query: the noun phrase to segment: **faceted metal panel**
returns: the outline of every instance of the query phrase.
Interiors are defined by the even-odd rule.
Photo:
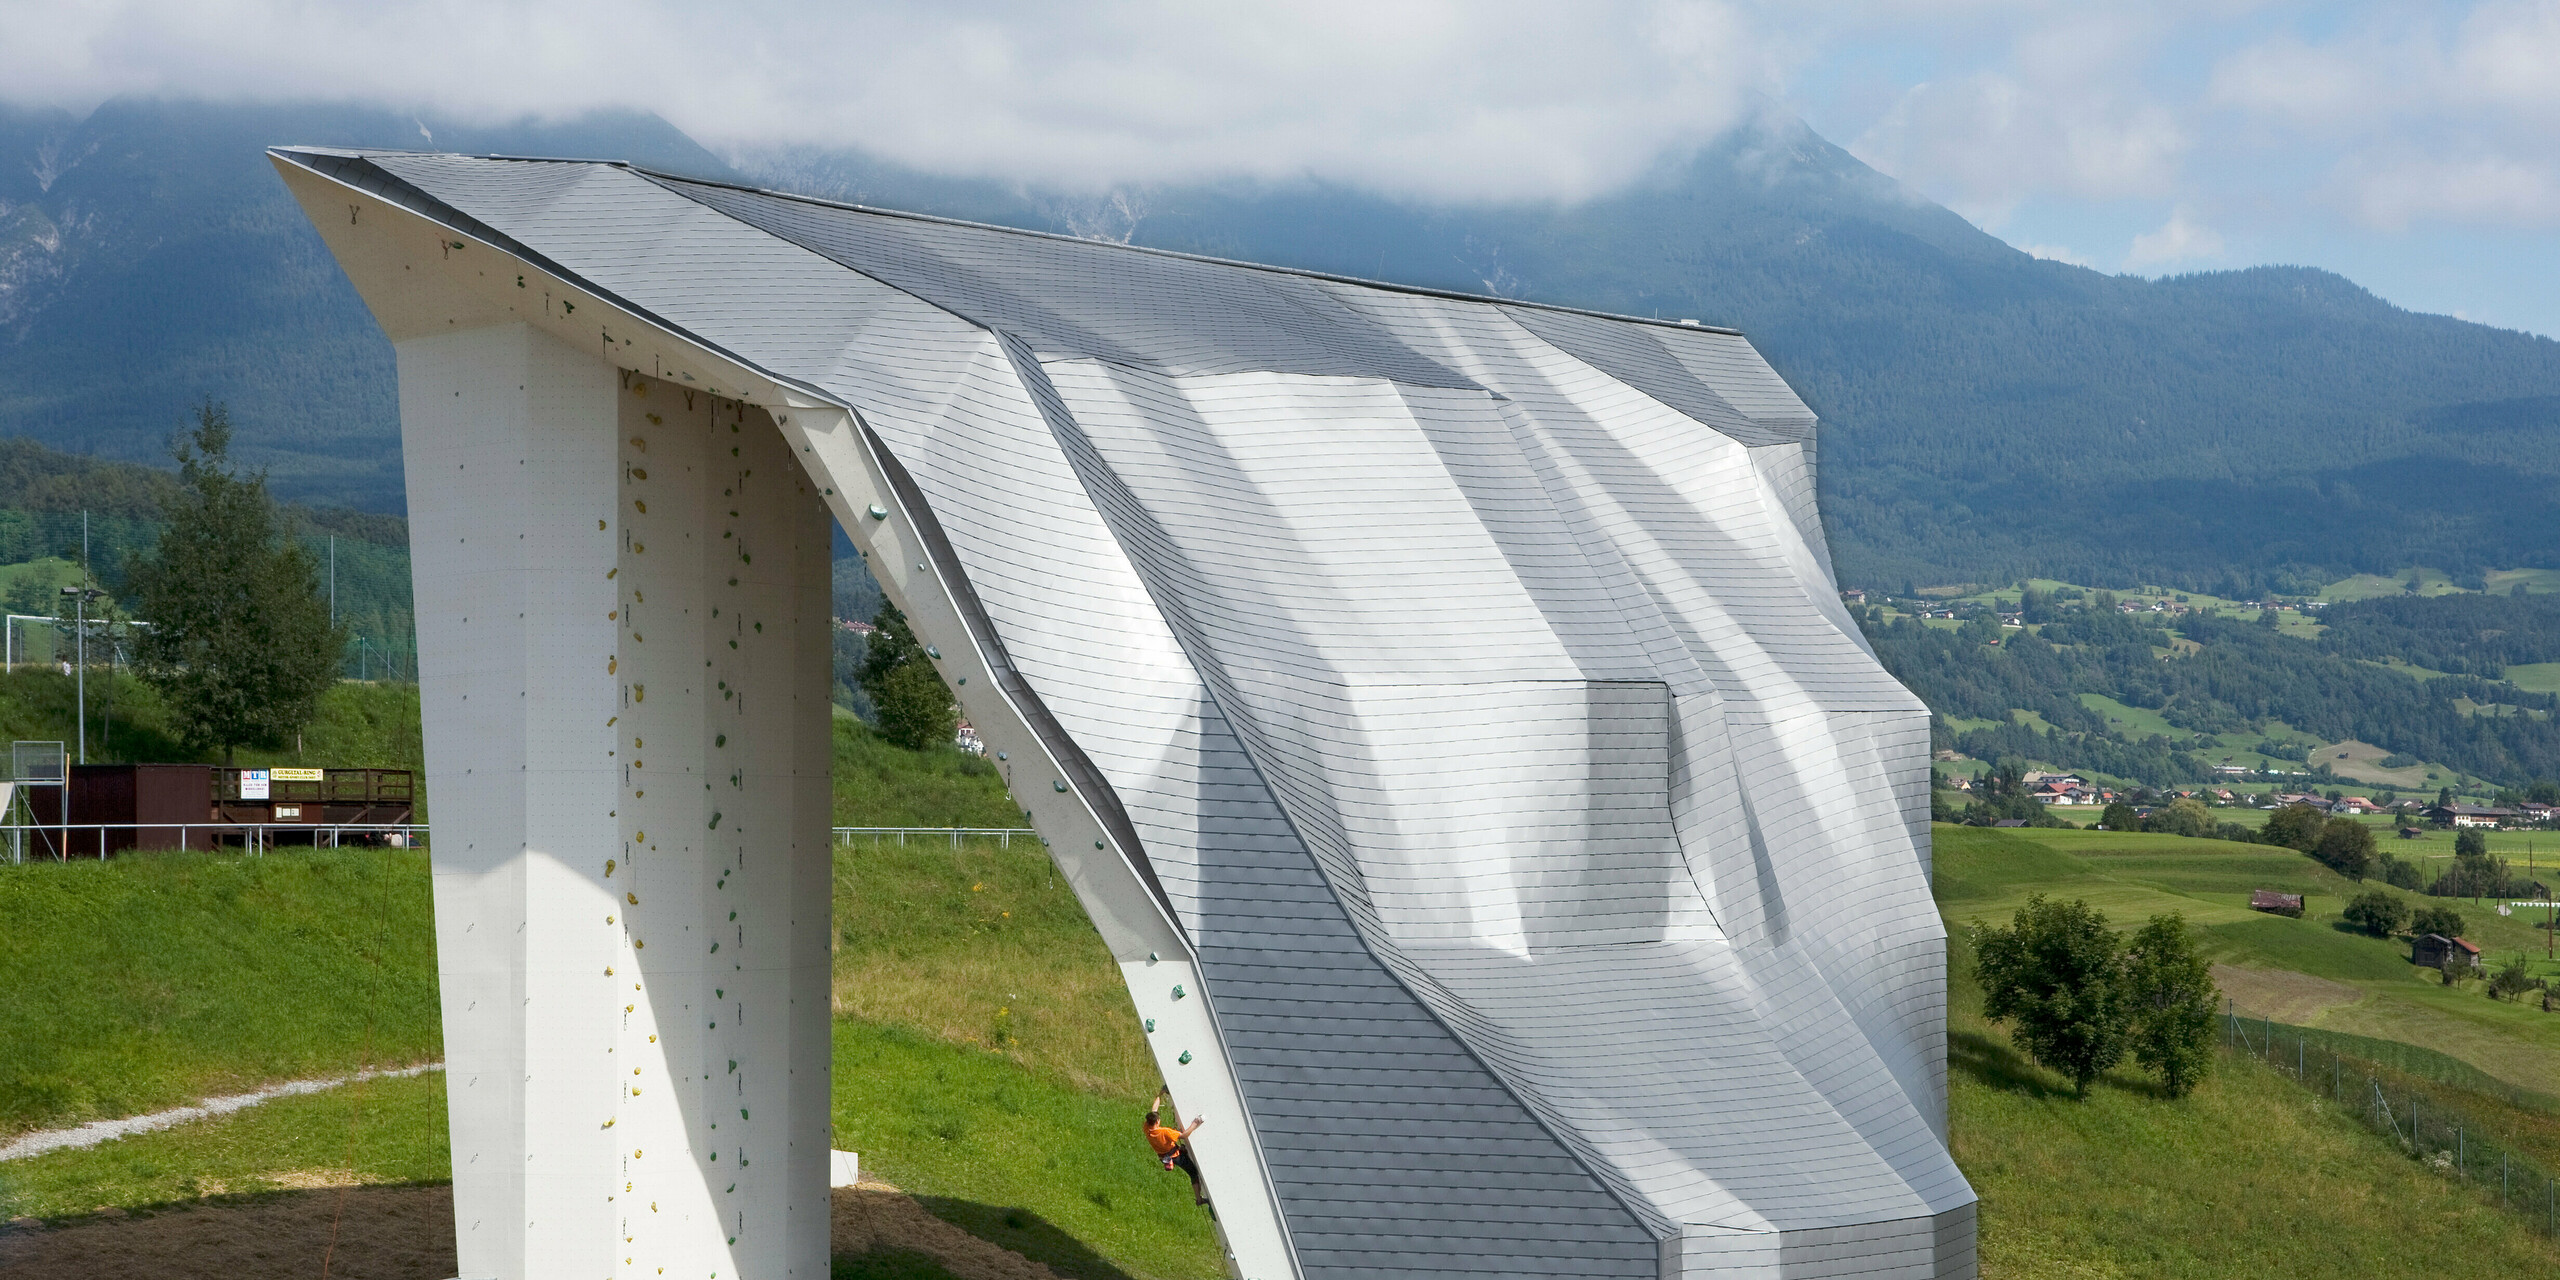
[[[1928,892],[1926,711],[1883,672],[1837,599],[1815,502],[1812,414],[1736,333],[1388,287],[809,201],[583,163],[309,152],[310,165],[591,291],[619,314],[848,413],[927,550],[881,574],[894,596],[947,588],[967,625],[936,644],[973,650],[1002,688],[955,688],[973,718],[1029,724],[1145,886],[1140,901],[1089,901],[1099,922],[1155,910],[1186,946],[1219,1043],[1202,1049],[1250,1117],[1251,1153],[1287,1244],[1237,1249],[1246,1274],[1971,1276],[1972,1193],[1945,1150],[1944,936]],[[1142,1014],[1163,1004],[1154,967],[1122,955]],[[866,486],[842,464],[809,460],[819,484]]]

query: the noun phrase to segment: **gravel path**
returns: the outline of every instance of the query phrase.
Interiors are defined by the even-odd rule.
[[[0,1162],[23,1159],[59,1150],[84,1148],[128,1136],[243,1110],[279,1098],[300,1095],[372,1079],[412,1077],[443,1069],[441,1062],[410,1067],[360,1072],[342,1076],[286,1082],[253,1092],[209,1099],[196,1105],[136,1116],[93,1122],[73,1128],[30,1132],[0,1147]]]

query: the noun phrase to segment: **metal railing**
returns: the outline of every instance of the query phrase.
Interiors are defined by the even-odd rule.
[[[947,838],[953,848],[958,849],[966,838],[993,838],[999,842],[999,847],[1009,849],[1011,838],[1017,835],[1033,839],[1038,839],[1036,832],[1028,828],[977,828],[955,827],[944,828],[874,827],[834,827],[833,831],[836,843],[849,845],[858,837],[870,837],[875,843],[893,837],[902,845],[911,837]]]
[[[208,821],[188,823],[0,824],[0,842],[5,842],[13,864],[26,861],[31,845],[37,846],[36,857],[66,860],[74,856],[104,859],[114,852],[167,847],[192,848],[192,837],[210,834],[218,843],[236,835],[242,851],[256,857],[281,844],[340,848],[350,836],[362,840],[378,840],[403,847],[425,847],[429,829],[428,824],[294,823],[254,823]],[[145,832],[175,833],[175,843],[163,846],[145,838]],[[109,832],[132,832],[132,840],[111,847]],[[278,841],[279,833],[298,838]]]
[[[237,837],[243,851],[256,855],[281,843],[339,848],[349,837],[371,840],[397,836],[400,846],[425,847],[429,824],[327,823],[259,823],[206,821],[191,823],[40,823],[0,824],[0,842],[5,842],[13,862],[24,862],[31,844],[49,846],[38,857],[107,857],[123,848],[157,848],[144,832],[175,833],[171,847],[188,848],[195,836]],[[955,850],[969,839],[993,839],[1006,850],[1015,836],[1037,841],[1037,832],[1027,828],[919,827],[838,827],[831,828],[836,843],[849,845],[860,839],[906,844],[912,839],[947,840]],[[110,847],[109,832],[133,832],[134,840]],[[279,842],[279,833],[295,838]]]

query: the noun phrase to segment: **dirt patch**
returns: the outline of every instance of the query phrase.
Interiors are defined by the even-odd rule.
[[[2217,964],[2210,969],[2216,985],[2236,1004],[2238,1014],[2302,1026],[2315,1025],[2322,1013],[2357,1003],[2366,995],[2357,987],[2292,971],[2248,968]]]
[[[198,1203],[145,1212],[108,1211],[50,1228],[26,1221],[0,1225],[0,1274],[15,1280],[163,1280],[185,1276],[218,1276],[226,1280],[304,1280],[321,1275],[324,1255],[332,1280],[444,1280],[457,1274],[450,1187],[413,1185],[317,1189]],[[913,1253],[928,1256],[959,1280],[1057,1280],[1050,1268],[968,1234],[930,1214],[914,1200],[887,1184],[867,1183],[831,1193],[831,1250],[839,1257],[878,1253]]]
[[[128,1214],[113,1210],[47,1230],[16,1223],[0,1230],[0,1273],[17,1280],[160,1280],[182,1276],[218,1276],[228,1280],[304,1280],[321,1275],[325,1256],[330,1277],[348,1280],[446,1280],[456,1273],[451,1194],[447,1186],[397,1186],[301,1191]]]
[[[977,1238],[936,1217],[907,1195],[885,1184],[867,1182],[851,1188],[839,1188],[833,1192],[830,1235],[832,1253],[839,1257],[885,1252],[915,1252],[930,1256],[958,1280],[1056,1280],[1056,1274],[1047,1266]]]

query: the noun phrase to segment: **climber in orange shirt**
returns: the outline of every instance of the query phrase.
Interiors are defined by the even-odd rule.
[[[1187,1128],[1178,1130],[1162,1125],[1159,1120],[1169,1094],[1161,1089],[1144,1117],[1143,1126],[1147,1140],[1166,1171],[1183,1171],[1191,1180],[1196,1205],[1206,1206],[1210,1203],[1203,1185],[1201,1175],[1187,1140],[1205,1121],[1205,1117],[1196,1117]]]

